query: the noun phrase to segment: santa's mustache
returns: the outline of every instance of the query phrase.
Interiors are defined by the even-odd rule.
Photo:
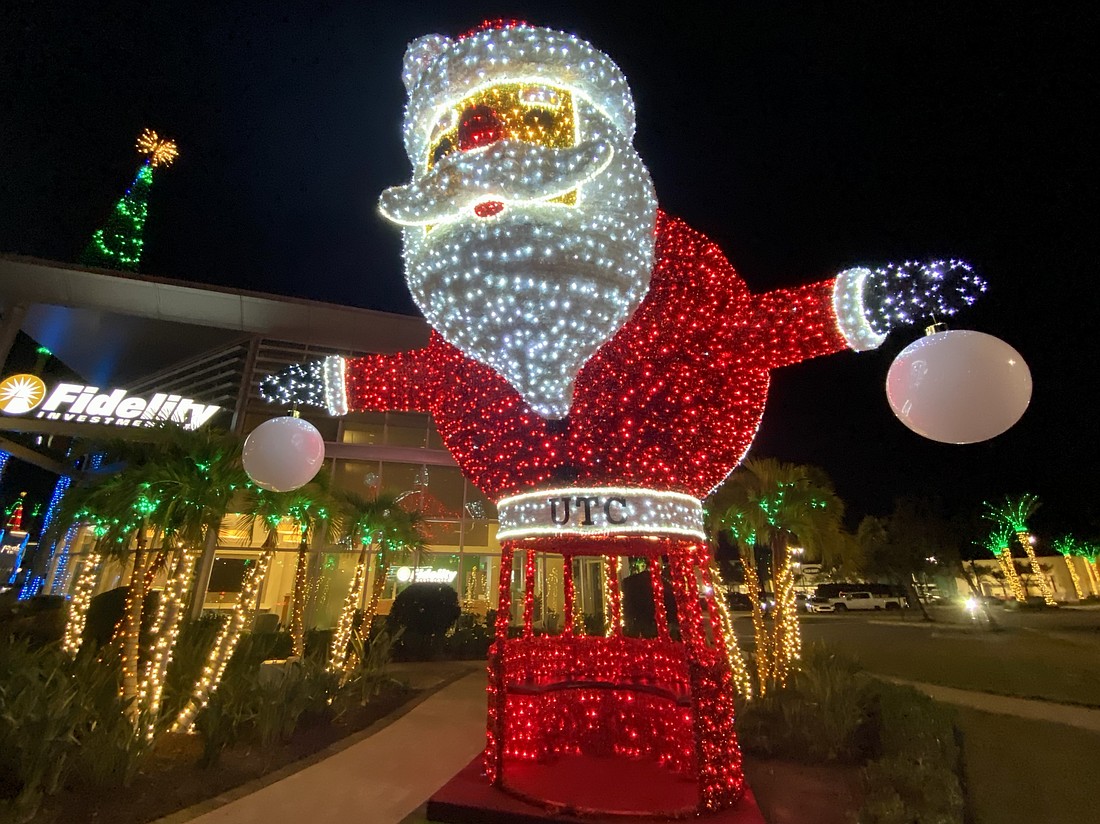
[[[572,147],[554,148],[518,141],[499,141],[483,149],[453,154],[442,159],[422,177],[407,185],[389,188],[380,195],[380,210],[386,218],[403,225],[436,225],[466,217],[477,204],[493,201],[508,204],[548,200],[565,195],[604,170],[611,161],[615,151],[608,141],[593,139]]]

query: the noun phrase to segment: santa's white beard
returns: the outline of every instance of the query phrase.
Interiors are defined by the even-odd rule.
[[[656,202],[648,173],[630,144],[600,129],[616,151],[608,167],[581,187],[576,206],[546,202],[506,204],[503,212],[485,220],[472,216],[430,228],[408,227],[404,231],[406,271],[412,295],[432,326],[451,344],[502,374],[540,416],[555,419],[568,415],[576,376],[586,361],[629,319],[648,289],[653,256]]]

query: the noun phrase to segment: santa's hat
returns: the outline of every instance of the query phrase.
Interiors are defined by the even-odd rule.
[[[410,43],[404,58],[403,80],[409,95],[404,131],[405,146],[410,158],[417,162],[426,155],[430,132],[445,109],[481,89],[506,82],[530,82],[565,88],[586,99],[629,140],[633,137],[635,123],[633,102],[625,76],[612,60],[585,41],[563,32],[511,21],[502,25],[493,23],[454,40],[434,33]]]

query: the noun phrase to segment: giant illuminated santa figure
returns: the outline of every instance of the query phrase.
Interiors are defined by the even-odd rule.
[[[497,638],[491,654],[487,772],[496,785],[545,801],[561,801],[524,786],[524,765],[575,756],[646,759],[695,782],[687,809],[717,810],[736,802],[744,785],[733,725],[730,667],[708,582],[709,556],[700,501],[742,461],[762,417],[771,369],[842,350],[875,348],[897,321],[951,311],[970,302],[983,285],[960,261],[851,269],[820,283],[752,294],[714,242],[659,209],[650,177],[633,146],[633,101],[621,70],[594,46],[567,33],[511,22],[488,25],[455,39],[430,34],[409,45],[402,73],[409,97],[403,137],[413,168],[412,182],[383,192],[380,212],[403,229],[407,281],[433,331],[426,347],[398,354],[327,358],[268,378],[262,390],[271,401],[324,405],[335,416],[362,409],[428,412],[464,474],[497,504],[502,551]],[[535,552],[604,556],[613,571],[622,556],[649,558],[660,628],[656,639],[624,637],[616,620],[605,637],[583,636],[568,618],[560,636],[535,636],[530,629]],[[508,640],[513,560],[525,599],[521,637]],[[661,581],[670,582],[678,609],[672,634],[665,624]],[[619,610],[617,574],[610,572],[608,611]],[[570,563],[564,564],[566,595],[571,596]]]

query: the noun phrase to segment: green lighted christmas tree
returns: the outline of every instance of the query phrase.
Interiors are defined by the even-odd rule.
[[[174,141],[160,138],[155,131],[145,129],[136,142],[137,150],[146,157],[129,189],[117,203],[105,226],[97,231],[81,257],[81,262],[89,266],[133,271],[137,271],[141,256],[143,243],[142,234],[147,215],[149,193],[155,167],[168,167],[179,153]]]

